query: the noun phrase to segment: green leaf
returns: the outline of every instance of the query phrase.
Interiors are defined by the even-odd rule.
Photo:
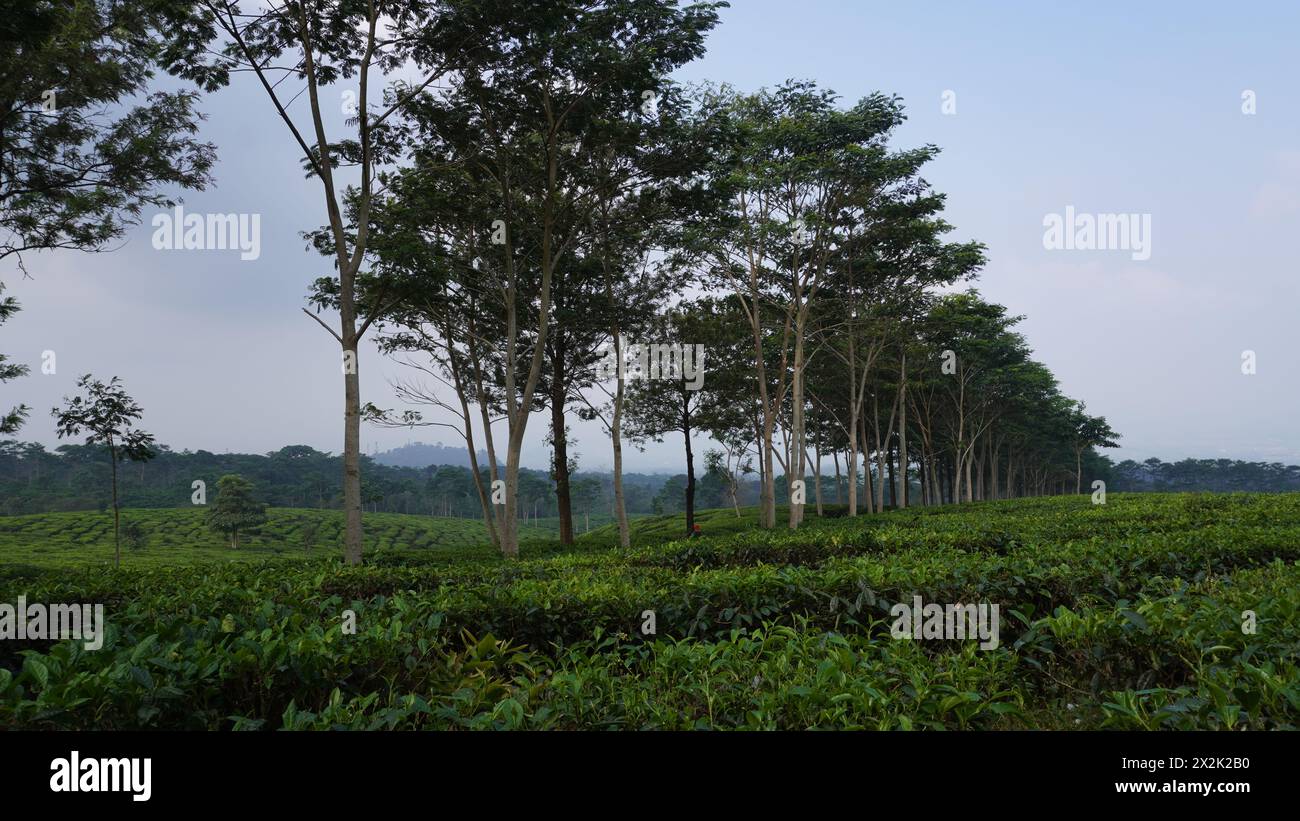
[[[45,664],[38,660],[33,656],[28,656],[24,663],[24,671],[28,672],[42,690],[46,689],[48,685],[49,673],[48,669]]]

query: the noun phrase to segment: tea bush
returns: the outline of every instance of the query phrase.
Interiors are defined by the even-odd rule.
[[[1212,496],[1110,494],[1106,506],[1092,506],[1088,497],[1030,499],[813,520],[796,532],[741,527],[732,511],[710,512],[733,529],[702,539],[655,542],[646,533],[681,532],[666,516],[640,521],[632,549],[613,548],[608,533],[595,532],[570,549],[539,543],[516,562],[497,559],[485,548],[409,549],[425,532],[406,524],[385,534],[395,549],[362,567],[345,567],[332,557],[49,571],[0,577],[0,602],[103,602],[109,627],[102,650],[84,650],[80,641],[0,641],[0,724],[13,727],[249,729],[603,728],[872,729],[1096,728],[1177,729],[1295,728],[1300,704],[1300,494]],[[982,651],[976,641],[892,639],[890,607],[918,595],[928,602],[999,604],[1000,646]],[[642,635],[645,611],[654,611],[655,634]],[[344,631],[347,610],[355,616],[356,634]]]

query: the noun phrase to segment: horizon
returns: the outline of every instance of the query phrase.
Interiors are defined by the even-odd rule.
[[[1100,453],[1102,457],[1117,465],[1125,461],[1132,461],[1140,464],[1155,459],[1167,464],[1175,464],[1185,461],[1217,461],[1224,460],[1248,464],[1278,464],[1288,467],[1300,468],[1300,464],[1260,459],[1236,459],[1225,456],[1203,456],[1187,455],[1171,458],[1155,454],[1140,458],[1131,456],[1117,458],[1119,454]],[[161,441],[158,446],[167,448],[172,453],[181,455],[198,453],[204,451],[216,455],[269,457],[282,448],[304,446],[303,442],[291,442],[264,452],[225,450],[212,450],[204,448],[175,448]],[[466,453],[464,446],[454,446],[436,442],[411,441],[376,452],[366,449],[364,441],[361,456],[378,462],[377,458],[397,452],[404,448],[424,446],[434,448],[440,447]],[[672,477],[685,475],[685,470],[668,467],[646,469],[624,470],[624,475],[633,474]],[[420,469],[443,466],[468,467],[457,462],[434,462],[424,465],[401,465],[379,462],[390,467]],[[612,466],[580,466],[572,475],[612,473]],[[532,471],[548,471],[550,466],[525,463],[520,467]],[[57,453],[57,448],[64,445],[81,445],[81,443],[62,440],[53,448],[46,448],[49,453]],[[341,457],[341,451],[312,448],[325,455],[334,458]],[[823,465],[823,478],[835,475]],[[480,448],[477,452],[481,459],[486,457],[486,451]],[[31,441],[19,436],[14,441]],[[810,466],[809,475],[813,472]],[[505,464],[498,460],[499,465]]]

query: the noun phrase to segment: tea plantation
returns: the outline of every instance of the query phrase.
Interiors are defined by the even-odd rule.
[[[239,550],[231,549],[226,538],[206,527],[203,508],[122,510],[121,521],[138,523],[144,535],[143,545],[123,545],[123,568],[165,566],[204,561],[243,561],[276,557],[331,556],[341,554],[343,513],[335,510],[267,508],[268,521],[255,532],[242,536]],[[112,514],[101,512],[74,512],[0,517],[0,576],[37,573],[44,569],[112,565],[114,553]],[[365,516],[364,547],[366,553],[437,550],[446,558],[491,554],[484,545],[484,524],[479,520],[384,513],[372,513]],[[526,540],[553,539],[557,527],[521,525],[521,537]],[[314,525],[314,538],[306,535]]]
[[[366,566],[349,569],[330,557],[166,564],[131,561],[121,570],[60,560],[56,569],[0,577],[0,602],[103,602],[110,628],[103,649],[87,652],[80,642],[0,642],[0,726],[35,728],[177,728],[198,729],[459,728],[1178,729],[1295,728],[1300,708],[1300,495],[1111,495],[1102,507],[1083,495],[897,511],[873,517],[814,519],[798,532],[754,530],[752,513],[707,512],[704,539],[657,541],[646,534],[671,535],[663,518],[639,520],[633,548],[615,549],[610,531],[595,531],[570,552],[540,545],[514,563],[488,557],[485,548],[415,549],[382,549],[384,516],[367,516],[367,527],[382,546]],[[890,606],[919,595],[931,603],[997,603],[1002,614],[1000,646],[981,651],[977,641],[892,639]],[[70,558],[74,539],[50,516],[38,518]],[[656,633],[642,634],[651,610]]]

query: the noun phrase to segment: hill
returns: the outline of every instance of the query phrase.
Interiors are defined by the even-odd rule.
[[[469,467],[470,461],[466,448],[462,446],[452,447],[438,443],[434,445],[419,442],[416,442],[372,454],[371,458],[378,464],[394,467],[424,468],[430,466],[450,465],[460,467]],[[477,453],[478,464],[485,467],[489,465],[488,455],[486,451],[480,449]]]

